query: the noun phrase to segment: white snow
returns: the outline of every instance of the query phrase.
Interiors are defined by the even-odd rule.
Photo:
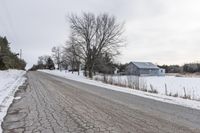
[[[81,82],[93,85],[102,87],[104,88],[131,94],[136,95],[147,98],[157,100],[163,102],[172,103],[170,104],[175,104],[191,108],[198,109],[200,110],[200,101],[185,99],[178,97],[173,97],[164,95],[161,93],[156,94],[142,91],[131,89],[130,88],[122,87],[106,84],[102,82],[89,79],[88,79],[81,74],[79,77],[77,74],[73,74],[69,72],[54,70],[38,70],[40,71],[54,75]],[[158,91],[162,90],[163,92],[163,84],[167,83],[169,86],[167,87],[171,87],[170,85],[174,85],[178,86],[182,85],[186,85],[192,84],[190,85],[195,85],[195,87],[198,87],[200,80],[199,78],[193,80],[193,79],[190,80],[186,78],[180,79],[177,80],[177,84],[175,83],[171,83],[178,77],[143,77],[144,79],[142,80],[149,80],[149,83],[153,84],[154,82],[155,86],[157,84],[156,88],[159,88]],[[183,81],[187,81],[187,83],[184,83],[182,84]],[[173,88],[172,88],[168,90],[173,90]],[[186,87],[190,88],[191,87],[185,86]],[[127,82],[126,80],[123,81]]]
[[[4,117],[6,114],[8,109],[14,98],[14,95],[19,86],[23,84],[26,78],[23,75],[27,72],[20,70],[7,70],[5,71],[0,71],[0,123],[2,122]],[[0,127],[0,133],[2,132],[2,130]]]
[[[165,94],[165,87],[167,90],[168,94],[171,93],[172,95],[177,94],[178,94],[179,97],[184,97],[184,95],[190,96],[192,98],[190,99],[200,100],[200,78],[190,77],[180,77],[170,76],[167,76],[163,77],[143,77],[144,82],[148,83],[147,84],[148,90],[151,84],[160,94]],[[185,89],[185,93],[184,91]]]
[[[16,97],[13,99],[18,100],[22,99],[20,98],[22,97]]]
[[[189,96],[190,98],[196,100],[200,100],[200,78],[196,77],[184,77],[166,76],[155,76],[145,77],[127,76],[106,76],[107,80],[113,84],[119,84],[125,86],[129,86],[130,82],[139,82],[139,88],[144,88],[148,90],[151,90],[151,88],[158,91],[158,93],[164,95],[167,93],[167,95],[176,95],[179,97]],[[98,75],[94,78],[102,81],[103,80],[103,76],[102,75]]]

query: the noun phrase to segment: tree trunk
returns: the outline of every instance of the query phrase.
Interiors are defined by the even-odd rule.
[[[87,65],[85,63],[84,75],[86,78],[87,76]]]
[[[93,76],[93,68],[94,64],[91,63],[91,65],[90,63],[88,68],[90,69],[88,69],[89,73],[89,78],[91,78],[92,80]]]
[[[90,56],[89,56],[86,62],[85,66],[87,67],[85,69],[87,74],[88,71],[88,75],[90,79],[91,78],[93,77],[93,69],[94,63],[92,62],[94,62],[91,58]]]
[[[58,67],[57,70],[60,70],[60,65],[61,64],[57,63]]]
[[[74,71],[74,61],[72,64],[72,71],[71,69],[73,75]]]
[[[80,75],[80,64],[78,62],[78,67],[77,65],[78,71],[78,75]]]
[[[91,68],[90,66],[88,70],[89,72],[89,78],[92,78],[93,76],[92,66]]]

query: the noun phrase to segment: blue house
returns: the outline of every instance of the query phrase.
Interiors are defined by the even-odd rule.
[[[148,62],[130,62],[127,67],[126,70],[126,74],[129,75],[144,76],[164,76],[165,74],[165,69],[160,68],[156,65],[152,64],[154,63]]]

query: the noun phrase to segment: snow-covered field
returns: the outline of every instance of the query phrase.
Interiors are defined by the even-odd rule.
[[[138,88],[142,90],[151,91],[152,89],[157,91],[157,93],[164,95],[168,95],[178,97],[186,97],[195,100],[200,100],[200,78],[196,77],[185,77],[165,76],[156,76],[146,77],[126,76],[106,76],[106,79],[108,83],[134,88],[134,85],[138,86]],[[94,78],[101,81],[105,80],[103,76],[99,75],[98,75],[94,77]]]
[[[169,94],[174,95],[178,95],[178,97],[183,97],[185,96],[192,99],[196,100],[200,100],[200,78],[190,77],[181,77],[168,76],[164,77],[144,77],[140,80],[143,80],[144,84],[146,81],[147,87],[149,90],[151,85],[161,94],[165,94],[167,90],[167,92],[168,96]]]
[[[140,78],[140,84],[145,84],[141,82],[149,82],[147,83],[147,87],[148,89],[148,84],[154,84],[154,88],[158,89],[158,94],[132,89],[125,87],[121,87],[103,83],[103,82],[88,79],[81,74],[82,75],[78,76],[77,73],[72,74],[71,72],[62,71],[54,70],[38,70],[40,71],[54,75],[81,82],[93,85],[102,87],[104,88],[131,94],[141,96],[147,98],[156,100],[173,104],[175,104],[187,107],[198,109],[200,110],[200,101],[185,99],[178,97],[166,96],[164,92],[165,92],[165,84],[167,84],[168,92],[169,94],[171,90],[172,91],[175,92],[179,91],[177,88],[173,88],[177,86],[180,87],[180,92],[181,92],[183,85],[189,85],[187,86],[187,93],[189,92],[188,89],[191,88],[198,90],[200,79],[197,78],[193,79],[195,80],[186,78],[176,80],[177,77],[143,77],[142,81]],[[125,84],[126,83],[128,82],[125,77],[121,77]],[[118,77],[112,77],[117,79],[115,80],[117,80],[121,79]],[[198,95],[194,95],[199,97],[199,91],[196,91],[197,94],[198,92]],[[163,84],[164,86],[164,91],[163,88]]]
[[[0,71],[0,124],[3,120],[3,119],[7,112],[8,107],[9,107],[12,102],[14,98],[14,95],[19,86],[23,84],[25,80],[25,77],[23,76],[25,73],[25,71],[17,70],[8,70],[6,71]],[[0,127],[0,133],[2,132],[2,130]]]

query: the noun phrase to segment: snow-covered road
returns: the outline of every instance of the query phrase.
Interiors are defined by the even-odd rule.
[[[24,74],[27,72],[20,70],[8,70],[4,71],[0,71],[0,123],[2,123],[3,119],[7,112],[8,107],[9,107],[12,102],[14,98],[14,95],[19,86],[23,84],[26,78],[25,79]],[[0,129],[0,133],[2,132],[1,127]]]

